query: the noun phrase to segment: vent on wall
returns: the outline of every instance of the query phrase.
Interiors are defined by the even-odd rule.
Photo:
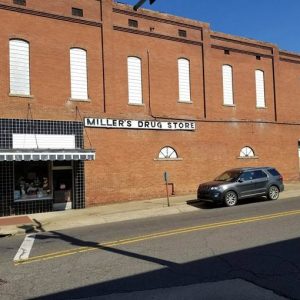
[[[178,35],[181,37],[187,37],[187,33],[186,30],[180,30],[179,28],[178,33]]]
[[[129,19],[128,22],[128,26],[131,27],[138,28],[138,21],[131,19]]]
[[[13,0],[13,4],[19,5],[26,6],[26,0]]]
[[[83,17],[83,10],[78,8],[72,8],[72,15],[75,16],[79,17]]]

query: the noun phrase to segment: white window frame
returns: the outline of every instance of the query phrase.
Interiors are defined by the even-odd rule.
[[[80,48],[73,47],[75,48],[70,48],[70,72],[71,94],[71,100],[85,101],[89,100],[88,93],[88,85],[87,54],[87,50]]]
[[[9,58],[10,80],[10,95],[23,96],[30,96],[30,45],[27,41],[20,39],[10,39],[9,42]]]
[[[127,59],[128,84],[128,102],[129,104],[138,105],[142,105],[143,103],[142,82],[142,62],[141,58],[134,56],[128,56]]]
[[[178,159],[178,155],[176,150],[172,147],[168,146],[164,146],[160,151],[158,157],[159,160],[176,160]]]
[[[179,102],[191,102],[191,90],[190,71],[190,62],[188,59],[184,58],[179,58],[178,61],[178,75],[179,95]]]
[[[256,107],[259,108],[264,108],[266,107],[265,94],[265,78],[264,71],[258,69],[256,70],[255,71],[255,75],[256,93]]]
[[[233,69],[231,65],[228,65],[226,64],[222,66],[222,70],[223,88],[223,104],[226,105],[230,106],[234,106],[233,84]]]
[[[255,158],[256,156],[254,151],[253,148],[249,147],[250,146],[246,146],[242,148],[240,152],[240,156],[238,157],[243,158]]]

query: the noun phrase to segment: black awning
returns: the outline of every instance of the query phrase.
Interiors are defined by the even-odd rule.
[[[89,149],[0,149],[0,161],[56,161],[73,160],[77,161],[82,160],[86,161],[95,160],[95,150]]]

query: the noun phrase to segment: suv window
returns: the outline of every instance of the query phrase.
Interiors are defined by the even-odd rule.
[[[267,174],[261,170],[257,170],[255,171],[254,172],[254,179],[256,179],[267,178]]]
[[[271,175],[276,176],[280,176],[279,172],[275,169],[271,168],[272,169],[268,169],[268,171]]]
[[[223,173],[219,176],[216,179],[215,177],[215,181],[224,181],[231,182],[235,181],[238,177],[240,173],[240,172],[234,170],[231,170],[227,171]]]
[[[254,172],[245,172],[240,176],[240,180],[241,179],[244,181],[252,180],[254,176]]]

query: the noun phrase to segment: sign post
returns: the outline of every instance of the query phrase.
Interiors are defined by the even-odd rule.
[[[165,171],[163,177],[164,175],[164,179],[166,187],[167,199],[167,203],[168,207],[170,207],[169,194],[168,187],[169,175],[167,171]]]

